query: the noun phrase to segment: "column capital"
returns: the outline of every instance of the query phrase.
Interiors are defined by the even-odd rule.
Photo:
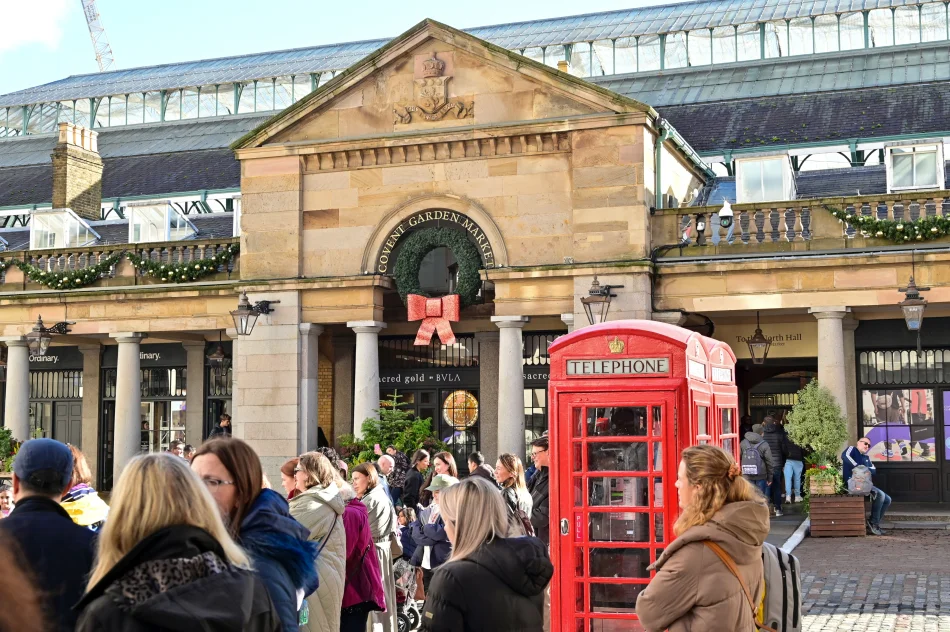
[[[850,308],[843,306],[825,306],[823,307],[814,307],[809,309],[809,313],[819,320],[826,319],[844,319],[846,315],[850,313]]]
[[[560,316],[561,319],[568,328],[571,331],[575,324],[575,315],[572,313],[562,313]]]
[[[319,324],[309,323],[298,323],[298,330],[301,334],[306,335],[311,335],[318,336],[322,334],[324,330],[324,326]]]
[[[522,329],[529,320],[529,317],[521,316],[492,316],[491,320],[495,325],[501,329],[512,328]]]
[[[102,347],[100,343],[92,344],[84,343],[86,344],[77,345],[81,353],[86,354],[100,354]]]
[[[186,350],[192,349],[204,351],[208,341],[184,341],[180,343]]]
[[[116,340],[116,342],[120,344],[127,343],[140,343],[143,339],[147,337],[147,333],[135,332],[116,332],[109,334],[109,337]]]
[[[237,330],[234,328],[227,328],[224,332],[225,336],[229,337],[230,339],[235,340],[238,338]]]
[[[0,341],[8,347],[23,347],[28,346],[28,339],[24,336],[8,336],[4,337],[0,337]]]
[[[357,334],[364,333],[378,333],[387,326],[385,322],[368,320],[369,321],[350,321],[345,324],[350,328]]]
[[[853,331],[857,329],[861,322],[853,317],[854,316],[849,315],[843,319],[842,327],[847,331]]]

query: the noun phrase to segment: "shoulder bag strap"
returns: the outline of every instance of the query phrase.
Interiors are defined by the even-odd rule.
[[[318,556],[322,551],[325,547],[329,540],[329,539],[333,532],[338,521],[342,520],[342,516],[336,515],[329,531],[320,546],[317,552]]]
[[[758,630],[763,630],[767,632],[778,632],[772,628],[759,624],[757,620],[757,608],[751,592],[742,578],[735,563],[729,554],[718,544],[708,540],[704,540],[703,544],[713,551],[722,561],[727,568],[737,579],[746,597],[748,603],[752,611],[754,624]]]

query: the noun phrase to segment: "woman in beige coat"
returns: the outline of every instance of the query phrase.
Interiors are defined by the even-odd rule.
[[[352,475],[353,488],[359,498],[367,508],[371,533],[380,567],[383,590],[385,594],[386,608],[385,612],[372,612],[367,625],[367,632],[394,632],[398,630],[393,562],[389,537],[397,531],[397,517],[390,498],[383,487],[378,483],[378,475],[373,465],[364,463],[354,468]]]
[[[676,537],[650,569],[656,569],[656,575],[637,600],[636,611],[642,625],[649,632],[668,630],[672,632],[718,632],[723,631],[750,632],[756,629],[751,606],[739,581],[704,540],[718,544],[734,562],[744,582],[754,597],[761,595],[763,587],[762,545],[768,533],[769,515],[764,500],[742,476],[732,456],[716,446],[700,445],[683,450],[676,484],[682,513],[673,528]]]
[[[336,470],[325,456],[316,452],[309,452],[301,456],[293,476],[299,493],[290,502],[290,514],[310,531],[310,540],[318,542],[317,573],[320,587],[307,599],[308,609],[308,622],[299,626],[302,632],[338,632],[340,628],[340,619],[346,568],[346,536],[342,517],[345,509],[345,503],[335,482]]]

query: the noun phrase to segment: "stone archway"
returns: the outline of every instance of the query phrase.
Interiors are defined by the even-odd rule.
[[[392,211],[379,223],[370,238],[364,253],[361,269],[364,274],[388,274],[392,270],[387,268],[388,260],[381,266],[379,265],[381,253],[385,253],[388,246],[391,250],[402,235],[403,224],[421,213],[446,212],[471,221],[467,228],[463,222],[457,222],[475,236],[482,235],[487,242],[483,250],[491,253],[492,268],[508,267],[507,253],[504,240],[499,229],[489,214],[475,202],[464,197],[447,194],[433,194],[415,197]]]

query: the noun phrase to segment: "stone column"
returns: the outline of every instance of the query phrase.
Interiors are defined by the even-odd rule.
[[[100,388],[101,364],[101,344],[85,344],[78,347],[83,356],[83,371],[82,424],[82,449],[95,480],[100,480],[98,457],[100,438],[100,413],[101,409]]]
[[[499,410],[498,406],[499,380],[499,332],[476,332],[475,337],[478,344],[479,352],[479,429],[480,436],[479,448],[486,457],[486,462],[494,463],[499,453],[498,448],[498,430]]]
[[[858,421],[860,412],[857,400],[856,363],[855,340],[855,331],[861,322],[850,316],[842,321],[843,329],[845,361],[846,385],[847,397],[849,404],[847,417],[848,423],[849,445],[855,445],[858,437]]]
[[[500,328],[498,372],[499,377],[498,396],[498,452],[523,455],[525,450],[523,352],[522,329],[529,318],[521,316],[494,316],[490,319]]]
[[[205,376],[205,356],[206,346],[204,342],[191,341],[181,343],[186,351],[187,388],[186,394],[185,437],[187,443],[197,446],[203,442],[204,438]]]
[[[318,393],[318,339],[324,328],[320,325],[308,323],[302,323],[297,326],[300,333],[300,399],[298,425],[298,450],[300,454],[314,450],[318,447],[318,412],[319,408]]]
[[[813,307],[809,311],[818,321],[818,382],[833,394],[845,419],[849,419],[849,412],[853,407],[850,403],[852,394],[848,392],[846,358],[844,338],[843,320],[851,308],[840,306]]]
[[[146,335],[142,333],[124,332],[109,334],[118,344],[118,361],[117,365],[113,460],[113,480],[115,484],[128,461],[139,453],[141,448],[141,391],[140,346],[142,340]]]
[[[347,324],[356,334],[355,372],[354,379],[353,414],[353,434],[358,438],[362,436],[362,424],[365,419],[378,417],[379,401],[380,401],[378,335],[381,330],[386,327],[385,323],[377,321],[352,321]]]
[[[333,338],[333,436],[331,440],[334,445],[339,445],[339,440],[342,435],[350,434],[354,417],[353,412],[353,404],[354,348],[355,340],[351,337],[338,336]]]
[[[567,327],[568,334],[569,333],[573,332],[575,327],[575,315],[572,313],[565,313],[561,315],[561,319]]]
[[[22,442],[30,439],[29,400],[30,393],[29,370],[29,351],[27,339],[21,336],[0,338],[4,342],[8,349],[5,404],[5,416],[4,425],[9,428],[14,438]]]

